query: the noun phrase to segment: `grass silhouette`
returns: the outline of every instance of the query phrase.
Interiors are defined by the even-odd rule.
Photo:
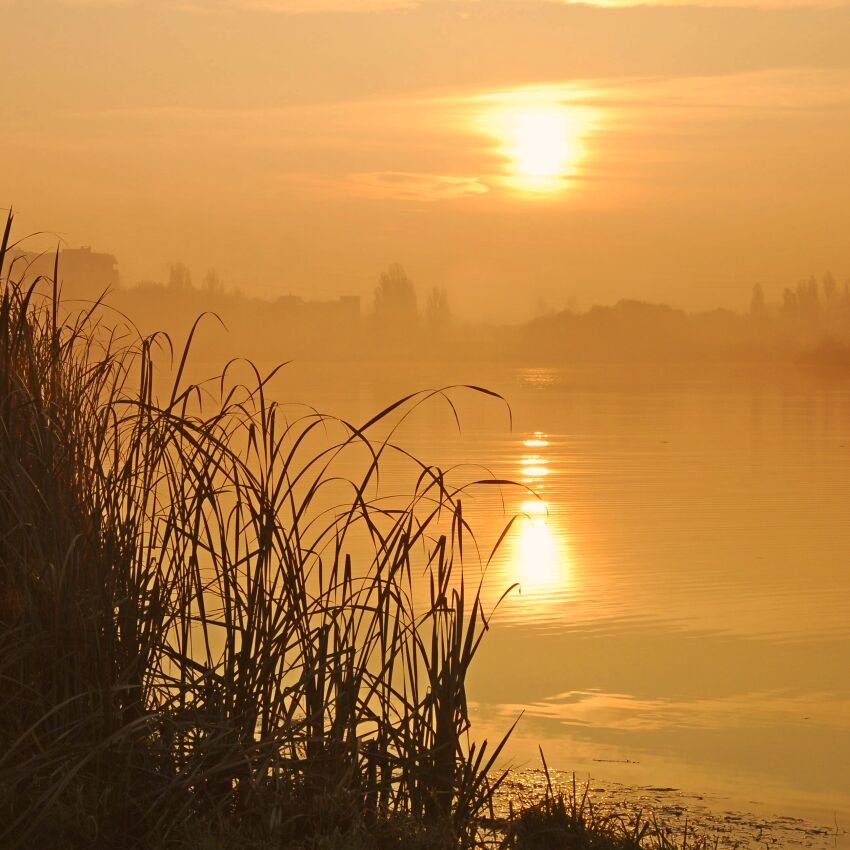
[[[161,400],[155,350],[171,345],[165,336],[141,338],[105,326],[100,304],[63,321],[56,280],[22,285],[23,269],[7,266],[12,221],[9,216],[0,252],[3,283],[0,322],[0,654],[2,730],[0,843],[4,846],[160,846],[195,834],[239,836],[239,842],[321,846],[333,836],[378,835],[391,823],[421,824],[433,841],[460,847],[475,842],[475,822],[500,779],[489,774],[505,740],[492,747],[470,744],[464,679],[488,622],[478,586],[469,590],[458,562],[467,528],[459,491],[450,489],[441,471],[421,464],[406,503],[369,497],[386,457],[400,448],[369,436],[377,425],[423,401],[410,395],[358,428],[312,411],[291,421],[265,393],[270,376],[255,372],[252,386],[230,380],[231,364],[218,379],[211,413],[211,385],[183,384],[193,333],[177,359],[176,378]],[[340,456],[356,449],[365,457],[363,476],[353,481],[336,474]],[[370,541],[368,562],[353,563],[348,542],[355,534]],[[414,570],[430,573],[428,599],[413,594]]]
[[[63,310],[57,279],[26,281],[26,268],[11,259],[11,213],[0,244],[0,846],[11,848],[468,848],[486,843],[529,850],[546,847],[663,847],[660,830],[617,831],[585,801],[554,795],[500,823],[492,817],[492,798],[506,775],[494,769],[511,730],[492,746],[471,741],[465,681],[488,624],[479,578],[467,581],[463,555],[475,542],[462,510],[466,487],[454,488],[443,470],[422,463],[394,442],[395,424],[434,395],[453,405],[448,390],[409,395],[359,426],[310,410],[293,417],[267,394],[271,378],[249,364],[250,383],[236,381],[237,364],[229,363],[214,382],[184,381],[197,322],[178,354],[170,382],[157,364],[174,349],[167,335],[139,336],[128,323],[109,323],[100,302],[74,314]],[[407,497],[379,495],[380,471],[393,456],[405,459],[414,473]],[[508,484],[486,477],[465,486]],[[361,469],[356,479],[339,470]]]

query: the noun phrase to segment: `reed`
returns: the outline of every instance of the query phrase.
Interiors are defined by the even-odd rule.
[[[546,788],[541,799],[515,811],[511,805],[509,817],[500,822],[498,850],[719,850],[720,838],[694,829],[686,820],[681,830],[674,830],[660,821],[652,811],[622,809],[615,811],[599,807],[591,797],[589,782],[580,786],[573,773],[572,782],[567,788],[554,787],[541,749]],[[740,845],[736,842],[730,846],[733,850]]]
[[[467,489],[452,487],[442,471],[415,460],[394,442],[391,424],[434,394],[410,395],[359,426],[312,411],[296,415],[269,398],[270,375],[250,367],[251,381],[237,381],[237,364],[228,364],[214,383],[185,381],[194,330],[175,358],[174,380],[166,384],[158,362],[173,349],[167,336],[139,337],[128,324],[111,327],[102,304],[64,319],[57,277],[24,286],[25,269],[10,261],[11,214],[0,247],[0,845],[5,847],[330,846],[474,846],[478,823],[502,777],[491,772],[508,735],[492,746],[470,742],[465,679],[488,623],[479,578],[471,582],[463,572],[472,534],[461,509]],[[416,471],[407,498],[386,498],[380,488],[380,471],[390,456],[404,457]],[[362,475],[340,475],[352,454],[361,459]],[[414,592],[424,573],[430,592]]]

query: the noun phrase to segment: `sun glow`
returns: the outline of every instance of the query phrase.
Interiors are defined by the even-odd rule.
[[[498,140],[499,150],[505,161],[505,183],[518,192],[536,194],[553,194],[564,190],[572,178],[576,177],[585,152],[584,141],[591,124],[592,115],[588,108],[565,103],[566,95],[562,90],[543,89],[511,92],[490,98],[483,119],[483,129]]]
[[[507,151],[511,157],[516,175],[525,185],[545,190],[555,181],[559,180],[566,172],[573,153],[569,129],[568,115],[564,109],[551,107],[534,107],[518,110],[512,120],[508,138]]]

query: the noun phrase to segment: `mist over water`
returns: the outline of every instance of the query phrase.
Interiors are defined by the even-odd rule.
[[[25,439],[5,424],[0,442],[25,472],[0,478],[0,623],[39,624],[44,578],[26,559],[45,539],[57,515],[41,495],[59,482],[55,507],[69,507],[67,556],[43,555],[44,576],[63,564],[88,576],[99,619],[55,580],[45,641],[113,669],[87,628],[96,621],[119,646],[164,622],[158,649],[167,654],[171,618],[184,620],[180,658],[196,692],[168,683],[180,710],[164,718],[196,722],[195,738],[157,732],[168,757],[137,772],[164,780],[161,799],[197,811],[202,831],[266,820],[276,845],[318,800],[320,832],[329,787],[369,840],[397,789],[395,814],[438,813],[474,832],[490,802],[468,739],[496,741],[523,715],[500,761],[537,768],[541,746],[552,768],[634,793],[671,791],[723,814],[746,809],[834,826],[834,846],[850,849],[850,242],[846,229],[850,195],[850,0],[598,0],[0,0],[6,69],[0,140],[0,204],[12,209],[1,249],[0,419],[35,426]],[[69,783],[32,725],[30,702],[54,692],[29,683],[32,670],[5,629],[9,665],[21,664],[17,725],[0,751],[0,806],[24,773],[9,754],[27,740],[35,777],[0,835],[65,812],[85,835],[102,805],[135,806],[136,794],[97,767],[94,785]],[[38,478],[26,465],[45,447],[67,448],[54,419],[18,405],[20,385],[39,403],[56,395],[60,362],[71,377],[65,408],[85,449],[63,485],[49,452]],[[122,705],[121,722],[161,714],[160,693],[103,673],[100,703]],[[284,570],[305,608],[283,605],[277,577],[239,608],[252,557],[258,570]],[[119,442],[140,483],[92,510],[83,470],[111,497]],[[460,549],[465,588],[480,586],[487,624],[435,580],[433,565],[460,587]],[[278,791],[256,806],[251,795],[271,777],[289,782],[304,763],[303,780],[282,815]],[[230,770],[198,781],[193,754],[222,744]],[[472,647],[450,619],[487,631],[468,674],[452,653]],[[205,616],[206,581],[222,564],[221,626]],[[128,390],[133,410],[161,418],[117,440]],[[300,637],[294,664],[274,641],[280,613]],[[447,630],[420,659],[416,617]],[[65,662],[53,667],[56,700],[41,712],[47,722],[64,706]],[[103,581],[131,562],[145,578],[101,593]],[[163,672],[142,653],[126,668],[150,684]],[[228,703],[210,683],[224,676],[249,689]],[[174,581],[174,609],[139,604]],[[277,758],[295,729],[280,772],[257,761],[260,743]],[[410,675],[401,722],[392,668]],[[121,550],[94,560],[77,541],[88,537],[94,552],[106,538]],[[21,481],[23,520],[1,509]],[[412,623],[386,640],[391,611]],[[384,594],[384,566],[393,556],[395,589]],[[364,655],[360,613],[374,614]],[[199,454],[188,448],[200,423],[207,440]],[[91,699],[86,668],[73,698]],[[7,579],[7,562],[22,566],[20,587]],[[61,632],[77,616],[79,646]],[[377,697],[388,725],[371,727]],[[251,710],[269,719],[260,742]],[[7,540],[25,541],[4,563]]]
[[[747,367],[700,372],[619,365],[535,369],[481,364],[423,364],[401,371],[382,363],[292,366],[282,379],[280,393],[308,398],[336,413],[362,418],[411,388],[465,382],[486,385],[509,399],[513,426],[500,402],[456,391],[461,432],[444,402],[432,399],[401,426],[396,438],[425,459],[455,469],[455,479],[474,480],[485,472],[520,483],[499,493],[473,491],[463,505],[486,561],[507,521],[518,518],[487,569],[483,584],[492,605],[510,585],[519,584],[498,607],[468,687],[482,729],[492,735],[524,713],[509,751],[516,764],[535,766],[539,743],[554,767],[632,785],[669,785],[690,793],[718,794],[720,807],[806,813],[825,823],[850,817],[844,770],[850,754],[850,695],[846,675],[850,659],[850,536],[843,508],[850,502],[850,480],[845,473],[850,452],[850,385],[813,379],[806,372]],[[478,575],[476,557],[467,557],[469,574]]]
[[[543,310],[535,320],[503,327],[465,321],[453,315],[448,291],[435,287],[423,293],[398,263],[379,275],[372,300],[283,297],[269,301],[229,290],[213,274],[194,286],[189,269],[173,265],[168,284],[116,285],[111,257],[72,250],[66,260],[65,282],[77,310],[99,282],[114,286],[109,300],[144,332],[167,330],[178,345],[172,350],[162,337],[159,359],[179,358],[179,343],[203,308],[211,311],[196,330],[189,373],[195,380],[218,374],[229,357],[257,357],[261,371],[292,358],[267,387],[292,421],[315,409],[358,425],[412,392],[454,387],[379,425],[404,451],[446,471],[452,486],[493,478],[513,484],[472,487],[462,497],[464,516],[474,532],[464,558],[467,575],[481,580],[492,626],[467,684],[481,732],[496,740],[520,713],[524,716],[507,751],[520,765],[535,763],[539,744],[554,767],[633,785],[674,786],[694,793],[716,791],[731,806],[813,813],[821,821],[850,817],[843,767],[850,759],[850,532],[844,510],[850,504],[850,291],[828,274],[786,289],[780,302],[754,287],[747,312],[687,313],[676,308],[627,299],[586,310]],[[386,458],[380,477],[381,495],[404,497],[419,472],[403,454]],[[29,275],[48,274],[49,257],[21,256],[32,264]],[[340,473],[358,478],[356,452],[340,460]],[[458,385],[486,388],[501,399]],[[422,574],[420,592],[427,597],[428,579]]]

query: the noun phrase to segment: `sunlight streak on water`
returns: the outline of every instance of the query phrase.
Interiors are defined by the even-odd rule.
[[[567,563],[563,549],[557,536],[551,527],[547,516],[538,513],[533,515],[521,517],[512,561],[514,566],[516,580],[519,584],[520,593],[527,599],[533,597],[535,608],[539,606],[541,599],[551,600],[562,597],[566,589],[568,577]]]
[[[541,432],[535,432],[534,437],[523,440],[523,445],[527,448],[544,448],[549,446],[549,442]]]
[[[518,507],[518,526],[509,560],[509,569],[511,580],[517,582],[523,599],[520,603],[522,607],[531,609],[526,615],[530,621],[543,615],[542,609],[563,598],[568,589],[569,572],[564,541],[556,526],[547,502],[540,498],[524,499]],[[520,462],[523,482],[538,490],[542,489],[541,480],[549,475],[548,458],[540,453],[522,455]],[[549,445],[540,432],[535,432],[533,438],[522,440],[522,446],[541,450]]]

